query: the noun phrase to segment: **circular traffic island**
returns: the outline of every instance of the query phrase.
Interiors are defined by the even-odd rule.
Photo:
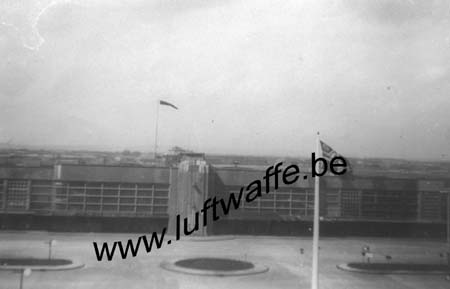
[[[429,274],[433,275],[440,274],[450,274],[450,267],[445,264],[430,264],[408,263],[345,263],[337,266],[339,269],[352,272],[364,273],[375,274],[418,274],[425,275]]]
[[[256,264],[251,262],[225,258],[203,257],[198,258],[190,258],[161,263],[161,267],[167,270],[187,274],[211,276],[233,276],[257,274],[266,272],[270,269],[265,266]]]
[[[82,263],[75,261],[67,259],[50,259],[28,258],[0,258],[0,270],[21,270],[27,268],[38,271],[64,270],[76,269],[80,268],[84,266]]]

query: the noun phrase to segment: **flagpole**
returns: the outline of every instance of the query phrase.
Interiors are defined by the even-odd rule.
[[[318,176],[315,176],[314,195],[314,211],[313,234],[313,248],[312,255],[313,253],[312,264],[312,274],[311,289],[318,289],[318,260],[319,248],[318,244],[319,240],[319,187],[320,181]],[[319,132],[317,132],[316,141],[316,157],[319,157],[320,141],[319,136]]]
[[[158,131],[158,127],[159,111],[160,101],[161,100],[157,99],[156,110],[156,115],[155,130],[155,134],[154,151],[154,157],[156,161],[157,155],[157,147]]]

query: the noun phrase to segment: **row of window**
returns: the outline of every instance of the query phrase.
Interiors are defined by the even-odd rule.
[[[0,210],[11,211],[58,212],[64,214],[115,215],[132,215],[143,216],[166,215],[168,208],[168,185],[154,184],[147,184],[81,183],[59,183],[19,180],[6,180],[6,192],[3,184],[0,190]]]
[[[438,221],[445,220],[447,215],[446,196],[438,192],[419,192],[385,191],[378,192],[374,191],[364,191],[328,190],[325,192],[321,192],[321,215],[331,218],[366,219],[409,221]],[[313,216],[314,210],[314,192],[310,189],[297,189],[286,191],[279,191],[269,194],[264,194],[260,197],[249,203],[244,202],[240,209],[243,211],[260,214],[273,213],[283,216],[302,217],[308,218]],[[239,191],[231,190],[226,193],[237,193]]]
[[[169,184],[138,184],[63,182],[55,183],[49,181],[7,180],[0,183],[0,206],[0,210],[7,211],[29,211],[56,212],[72,214],[100,214],[150,216],[167,214],[169,188]],[[322,215],[332,218],[371,219],[426,221],[446,220],[447,211],[445,195],[437,192],[371,191],[341,190],[328,190],[321,193],[321,209]],[[243,202],[239,210],[259,214],[274,214],[284,216],[309,217],[313,216],[314,202],[314,192],[310,189],[294,189],[283,191],[278,191],[263,195],[252,202]],[[232,189],[224,193],[239,193]]]

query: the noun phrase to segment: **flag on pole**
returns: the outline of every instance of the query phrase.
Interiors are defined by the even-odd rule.
[[[329,164],[333,158],[337,157],[341,157],[345,159],[347,164],[347,171],[348,173],[352,173],[352,168],[348,159],[343,156],[335,151],[334,149],[324,142],[320,140],[320,146],[322,153],[322,157],[326,159]]]
[[[320,176],[316,176],[314,186],[314,207],[313,230],[313,239],[312,262],[311,287],[311,289],[319,289],[319,277],[318,279],[319,271],[319,241],[320,211],[319,200],[320,188],[319,190],[320,182]],[[318,131],[316,141],[316,147],[315,154],[319,155],[323,158],[330,164],[333,158],[338,157],[345,158],[324,142],[320,140],[320,135]],[[346,160],[348,171],[352,171],[350,165]]]
[[[166,101],[161,100],[159,101],[160,105],[164,105],[169,106],[177,110],[179,109],[174,105]]]
[[[154,149],[154,153],[155,159],[157,158],[157,154],[158,138],[158,128],[159,110],[159,106],[160,105],[170,106],[176,110],[178,110],[178,108],[174,105],[166,101],[157,99],[159,102],[160,103],[156,105],[156,113],[155,132],[155,138]]]

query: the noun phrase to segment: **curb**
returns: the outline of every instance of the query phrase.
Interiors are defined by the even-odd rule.
[[[234,240],[235,238],[235,236],[193,236],[191,237],[186,237],[180,238],[179,242],[180,241],[184,241],[201,242],[208,242],[221,241],[225,241]]]
[[[348,263],[345,263],[341,264],[336,266],[336,267],[341,270],[351,272],[361,273],[372,274],[392,274],[413,275],[413,274],[420,275],[442,275],[449,274],[449,271],[443,270],[426,271],[414,270],[375,270],[371,270],[355,268],[348,266]]]
[[[28,268],[32,270],[33,271],[59,271],[68,270],[79,269],[85,266],[86,265],[76,260],[71,260],[72,262],[71,264],[55,266],[37,266],[29,265],[31,266],[17,265],[0,265],[0,270],[9,270],[7,271],[22,270]]]
[[[238,276],[260,274],[269,271],[269,267],[262,265],[253,263],[254,267],[250,269],[229,271],[217,270],[210,270],[192,269],[178,266],[174,265],[177,260],[170,261],[165,261],[160,263],[160,267],[166,270],[178,273],[193,275],[211,276],[222,277]]]

